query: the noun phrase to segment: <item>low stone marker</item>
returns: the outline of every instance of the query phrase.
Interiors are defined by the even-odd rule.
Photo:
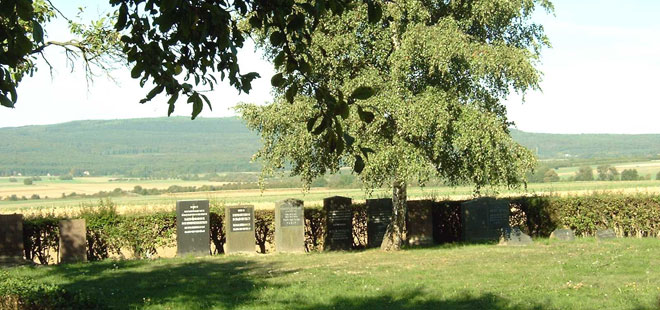
[[[11,215],[0,215],[0,264],[12,264],[21,263],[24,261],[23,224],[23,216],[20,214],[13,214]]]
[[[550,239],[556,239],[562,241],[574,241],[575,239],[575,233],[570,229],[556,229],[550,234]]]
[[[352,229],[353,225],[352,212],[352,199],[347,197],[335,196],[333,197],[325,198],[324,203],[326,232],[324,242],[324,251],[344,250],[348,250],[352,249],[353,241]]]
[[[515,246],[525,246],[533,244],[532,238],[528,235],[522,232],[519,228],[515,227],[516,228],[505,228],[502,236],[500,239],[500,245]]]
[[[185,201],[177,201],[176,211],[177,217],[177,256],[189,254],[198,255],[210,255],[210,225],[209,200],[187,200]]]
[[[506,228],[509,228],[509,224],[510,208],[508,200],[500,200],[488,197],[484,197],[468,201],[461,204],[462,239],[465,241],[495,241],[499,240]]]
[[[86,220],[82,219],[73,219],[71,220],[61,220],[59,223],[59,228],[60,236],[59,245],[60,249],[59,254],[59,263],[73,263],[86,262],[87,258]]]
[[[304,216],[304,203],[302,200],[292,199],[288,199],[276,203],[275,210],[275,248],[277,252],[305,252],[304,241],[305,243],[304,228],[305,221]]]
[[[252,254],[256,252],[256,242],[254,228],[254,206],[248,205],[241,206],[225,206],[225,228],[226,234],[225,253],[230,254],[241,253]]]
[[[407,243],[410,245],[429,245],[433,244],[433,230],[432,207],[432,201],[428,200],[420,200],[418,201],[407,201],[407,208],[408,212],[407,221]]]
[[[614,239],[617,237],[615,233],[612,229],[601,229],[603,230],[598,230],[596,233],[596,238],[599,240]]]
[[[367,247],[369,248],[380,247],[387,228],[391,221],[392,211],[392,200],[388,198],[382,199],[366,199],[367,213]]]

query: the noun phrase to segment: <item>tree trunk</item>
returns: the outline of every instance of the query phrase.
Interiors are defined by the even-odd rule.
[[[393,251],[400,250],[406,239],[407,194],[407,184],[402,181],[395,181],[393,184],[393,202],[392,219],[386,230],[381,246],[381,250],[388,251]]]

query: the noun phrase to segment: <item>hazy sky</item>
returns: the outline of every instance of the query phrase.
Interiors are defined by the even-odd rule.
[[[513,96],[507,102],[509,117],[521,130],[535,132],[564,133],[660,133],[660,98],[656,91],[659,87],[660,57],[660,0],[556,0],[556,17],[539,11],[536,20],[543,24],[554,48],[544,50],[540,68],[544,73],[541,92],[528,93],[524,105],[519,96]],[[167,99],[161,96],[146,105],[137,103],[149,89],[140,89],[137,80],[131,80],[128,69],[120,69],[113,72],[116,83],[99,76],[92,85],[87,85],[82,70],[76,70],[72,73],[67,69],[64,57],[55,47],[47,55],[56,68],[52,76],[45,64],[40,63],[40,69],[33,77],[24,79],[19,88],[19,101],[15,109],[0,108],[0,127],[59,123],[73,120],[154,117],[167,116]],[[215,108],[212,112],[205,108],[200,117],[234,116],[231,107],[240,102],[264,103],[271,100],[269,80],[273,73],[272,65],[262,59],[261,53],[249,45],[239,55],[242,72],[257,71],[263,76],[254,83],[250,95],[239,95],[235,89],[223,84],[208,94]],[[77,6],[86,5],[86,16],[96,16],[111,10],[105,1],[86,1],[54,0],[55,4],[67,15],[75,16]],[[66,25],[60,21],[46,27],[50,39],[59,40],[66,38]],[[191,107],[182,101],[177,104],[175,114],[190,116]]]

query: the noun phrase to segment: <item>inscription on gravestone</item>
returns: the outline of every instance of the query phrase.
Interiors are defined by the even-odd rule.
[[[433,230],[432,207],[432,201],[428,200],[421,200],[419,201],[408,201],[407,204],[408,213],[407,220],[407,241],[409,245],[429,245],[433,244]]]
[[[391,221],[392,211],[392,200],[388,198],[382,199],[366,199],[367,211],[367,248],[380,247],[386,230]]]
[[[325,198],[324,203],[326,230],[324,245],[324,250],[351,250],[353,242],[352,229],[352,202],[351,198],[337,196]]]
[[[225,224],[227,237],[225,245],[225,251],[227,254],[242,253],[255,253],[256,247],[255,249],[256,243],[254,229],[254,207],[250,205],[244,206],[229,206],[225,207]]]
[[[303,201],[295,199],[288,199],[283,201],[278,202],[275,207],[275,243],[276,251],[281,252],[305,252],[304,239],[304,216]]]
[[[86,223],[84,219],[76,219],[72,220],[63,220],[59,222],[60,240],[59,244],[60,246],[60,263],[70,263],[85,262],[87,259],[87,254],[86,249],[87,245],[86,232]]]
[[[210,225],[209,204],[209,200],[191,200],[189,201],[177,201],[177,255],[191,254],[202,255],[210,255]]]
[[[23,218],[21,214],[13,214],[11,215],[0,215],[0,263],[12,263],[22,261],[24,253],[23,236]]]
[[[509,222],[510,208],[508,200],[498,200],[488,197],[470,200],[461,204],[462,239],[466,241],[498,241],[505,229],[509,228]]]

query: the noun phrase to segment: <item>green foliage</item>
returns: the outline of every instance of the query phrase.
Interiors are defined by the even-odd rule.
[[[594,179],[593,171],[591,167],[589,166],[581,166],[575,175],[575,181],[593,181]]]
[[[17,179],[12,177],[7,180],[11,183],[16,183],[17,181]]]
[[[655,180],[660,180],[660,170],[656,175]]]
[[[352,166],[367,187],[373,188],[399,180],[423,183],[434,175],[452,184],[473,183],[478,188],[489,185],[502,184],[514,186],[524,181],[524,174],[533,164],[533,155],[512,140],[508,133],[505,109],[501,102],[511,91],[524,92],[538,87],[539,73],[535,67],[541,48],[548,44],[541,27],[529,21],[537,4],[550,10],[549,2],[513,1],[510,5],[493,7],[483,2],[475,2],[465,7],[445,2],[428,5],[421,1],[410,0],[397,3],[382,2],[383,12],[377,13],[367,5],[356,5],[339,16],[328,16],[321,20],[310,47],[315,62],[314,73],[323,79],[323,85],[333,85],[329,92],[337,96],[329,115],[317,112],[318,99],[329,97],[328,93],[303,87],[305,79],[293,72],[288,80],[300,86],[296,97],[281,92],[270,106],[241,105],[239,110],[250,128],[259,131],[265,144],[256,157],[264,161],[264,175],[271,175],[277,170],[291,167],[292,175],[300,175],[307,187],[317,176],[336,171],[343,166]],[[370,25],[361,17],[370,14],[383,15],[381,21]],[[278,54],[270,51],[269,55],[277,64]],[[262,43],[267,47],[266,34],[261,34]]]
[[[67,175],[62,175],[58,176],[58,179],[61,180],[73,180],[73,176],[70,174],[65,174]]]
[[[558,175],[555,170],[551,169],[548,169],[544,174],[543,182],[558,182],[560,179]]]
[[[26,178],[23,180],[23,184],[26,185],[32,185],[33,183],[33,182],[32,178]]]
[[[47,216],[40,216],[24,220],[23,229],[24,251],[26,259],[32,261],[36,259],[42,264],[47,264],[53,259],[52,254],[57,253],[51,250],[59,248],[59,228],[58,224],[61,218],[51,215]]]
[[[631,181],[640,180],[640,176],[638,175],[638,171],[635,169],[624,169],[621,173],[621,180],[624,181]]]
[[[108,308],[87,295],[80,292],[72,292],[56,284],[45,283],[28,278],[16,277],[9,276],[5,271],[0,271],[0,309],[15,310],[61,309],[104,309]]]

